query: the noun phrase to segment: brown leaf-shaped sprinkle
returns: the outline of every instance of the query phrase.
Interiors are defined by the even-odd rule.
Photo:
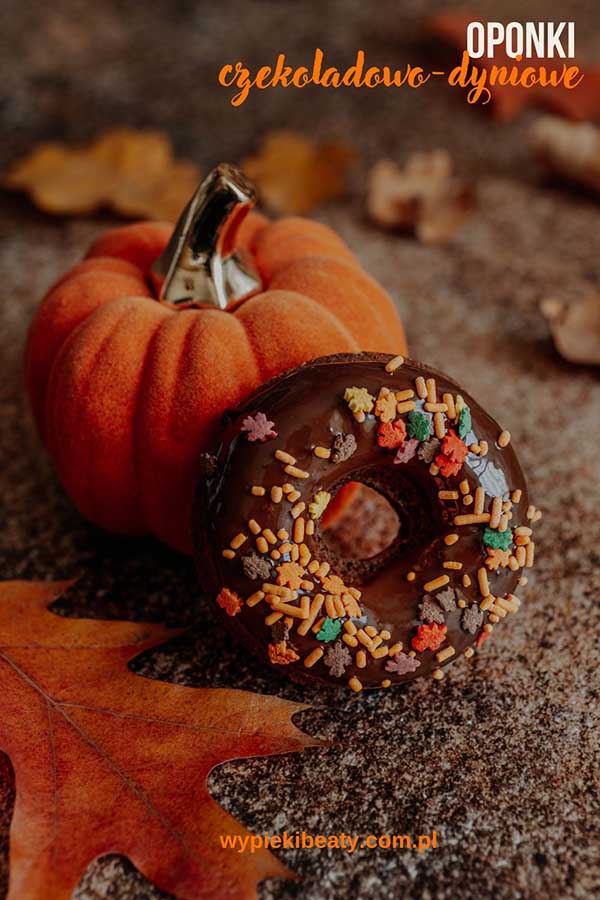
[[[475,634],[480,627],[483,621],[483,613],[476,604],[463,609],[460,622],[462,629],[468,633]]]
[[[330,674],[334,677],[342,677],[347,667],[351,664],[352,658],[350,653],[343,643],[336,641],[335,644],[329,646],[324,658],[324,664],[330,670]]]
[[[255,553],[252,553],[242,558],[242,566],[245,576],[252,580],[259,580],[262,582],[267,581],[271,577],[272,571],[270,562],[262,557]]]
[[[331,446],[332,452],[331,459],[334,464],[337,464],[346,461],[351,458],[356,451],[357,447],[356,439],[353,434],[340,434],[335,435]]]
[[[443,610],[429,594],[425,594],[419,606],[419,619],[430,624],[434,623],[442,625],[445,623],[445,616]]]
[[[347,170],[354,160],[354,152],[346,145],[334,142],[319,143],[302,135],[286,131],[277,131],[266,136],[257,154],[244,159],[241,164],[244,171],[257,187],[261,201],[272,211],[281,214],[306,214],[325,200],[335,197],[344,191]]]

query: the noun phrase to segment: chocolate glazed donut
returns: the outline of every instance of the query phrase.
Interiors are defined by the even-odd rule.
[[[542,514],[528,503],[525,480],[507,433],[449,377],[409,360],[375,353],[324,357],[290,371],[259,388],[228,420],[214,456],[206,457],[193,515],[196,560],[202,589],[215,594],[224,619],[253,652],[296,679],[350,686],[354,691],[405,682],[423,674],[442,679],[444,666],[462,654],[468,657],[492,632],[495,624],[516,612],[520,602],[513,592],[527,581],[522,570],[533,563],[532,525]],[[391,545],[370,559],[339,559],[328,546],[321,515],[341,487],[353,480],[380,491],[395,510],[401,527]]]

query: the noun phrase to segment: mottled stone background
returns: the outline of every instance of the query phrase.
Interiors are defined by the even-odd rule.
[[[267,130],[282,126],[350,142],[360,154],[348,198],[320,210],[318,216],[341,231],[365,265],[394,295],[409,332],[412,354],[452,374],[510,429],[528,475],[534,501],[546,511],[539,532],[539,562],[520,611],[473,660],[457,662],[442,683],[420,682],[404,690],[349,696],[294,687],[236,649],[228,649],[208,605],[193,615],[197,593],[190,563],[151,542],[102,535],[78,516],[63,493],[32,431],[21,388],[21,353],[26,328],[40,295],[111,219],[55,220],[38,213],[21,197],[3,196],[1,216],[1,536],[2,578],[83,578],[62,604],[68,614],[168,619],[193,624],[190,633],[134,662],[140,673],[188,685],[229,685],[315,703],[298,721],[309,732],[337,742],[336,746],[295,756],[226,764],[209,777],[212,795],[251,830],[373,833],[438,832],[440,848],[432,853],[303,851],[281,853],[284,863],[304,876],[300,884],[273,882],[261,886],[263,898],[589,898],[598,894],[598,658],[600,388],[596,372],[571,366],[556,355],[537,305],[547,295],[571,298],[600,281],[600,208],[587,195],[546,183],[529,158],[525,134],[536,113],[499,126],[440,83],[421,91],[265,91],[235,111],[215,79],[218,66],[239,56],[258,66],[283,49],[296,64],[305,63],[319,45],[333,64],[348,65],[360,46],[373,64],[429,61],[433,50],[419,39],[418,19],[436,6],[423,0],[284,2],[257,0],[233,2],[78,0],[3,0],[0,95],[2,166],[43,138],[85,139],[114,124],[166,128],[180,151],[206,168],[221,160],[240,160]],[[439,146],[450,149],[460,170],[477,180],[479,209],[450,247],[431,248],[377,231],[363,217],[363,186],[368,166],[385,154],[401,160],[409,151]],[[576,19],[578,48],[600,62],[600,9],[587,2],[491,0],[475,4],[482,17]],[[126,862],[115,856],[91,865],[78,891],[78,898],[155,898],[160,895]],[[14,787],[7,781],[2,794],[3,891],[6,885],[6,843]]]

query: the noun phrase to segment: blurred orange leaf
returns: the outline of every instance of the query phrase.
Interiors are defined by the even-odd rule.
[[[107,132],[88,145],[74,148],[58,143],[41,143],[26,157],[16,162],[3,179],[3,186],[8,189],[26,191],[38,208],[50,214],[71,215],[89,214],[105,206],[125,217],[163,219],[175,222],[200,181],[200,171],[193,163],[176,160],[171,143],[166,135],[157,131],[138,131],[127,129],[116,129]]]
[[[266,136],[257,154],[243,159],[241,166],[249,178],[256,184],[261,200],[271,211],[281,214],[306,214],[325,200],[331,199],[344,192],[347,172],[355,157],[353,150],[346,145],[338,142],[318,143],[294,132],[278,131]]]
[[[16,779],[16,801],[10,836],[9,900],[67,900],[92,859],[109,852],[124,853],[158,888],[182,898],[237,900],[256,897],[256,883],[267,877],[294,877],[267,849],[245,854],[221,847],[219,835],[249,840],[250,834],[209,796],[205,779],[213,767],[227,760],[293,752],[318,743],[294,727],[290,717],[306,706],[233,689],[193,689],[135,675],[126,665],[132,658],[175,634],[161,626],[129,622],[71,619],[52,614],[47,608],[71,583],[4,582],[0,586],[0,746],[11,758]]]

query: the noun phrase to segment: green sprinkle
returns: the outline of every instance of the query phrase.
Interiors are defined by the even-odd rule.
[[[498,549],[507,550],[512,542],[512,531],[509,529],[503,532],[492,529],[489,526],[485,528],[483,536],[483,543],[493,549]]]
[[[407,421],[407,432],[411,438],[415,438],[421,442],[426,440],[429,436],[431,429],[431,419],[421,412],[417,411],[412,411],[408,414]]]
[[[461,439],[465,437],[472,429],[472,419],[469,407],[466,404],[460,411],[458,422],[458,434]]]
[[[341,620],[327,617],[323,623],[317,635],[317,640],[328,642],[336,639],[340,633],[342,625]]]

